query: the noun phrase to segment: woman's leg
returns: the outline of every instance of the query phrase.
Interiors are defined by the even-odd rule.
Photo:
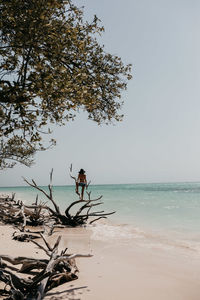
[[[85,186],[82,186],[82,189],[81,198],[83,201],[83,198]]]
[[[77,181],[76,184],[76,192],[80,197],[80,194],[78,190],[79,188],[78,189],[79,185]]]

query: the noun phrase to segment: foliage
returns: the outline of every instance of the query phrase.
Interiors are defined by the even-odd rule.
[[[113,120],[120,121],[123,117],[117,113],[123,103],[120,98],[122,90],[126,89],[127,79],[131,78],[131,66],[123,64],[120,58],[105,52],[103,47],[97,42],[97,35],[102,33],[104,29],[100,24],[99,19],[95,16],[91,24],[83,19],[83,9],[78,8],[69,0],[0,0],[0,137],[1,141],[0,162],[1,167],[9,166],[6,161],[10,158],[30,166],[35,151],[45,149],[42,140],[42,133],[48,127],[50,123],[61,125],[75,117],[75,113],[81,109],[87,111],[89,119],[94,120],[99,124],[103,122],[109,123]],[[52,144],[56,142],[52,140]]]

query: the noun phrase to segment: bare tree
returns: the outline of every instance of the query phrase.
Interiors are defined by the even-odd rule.
[[[60,223],[64,225],[68,225],[73,227],[82,225],[88,223],[90,224],[102,218],[106,218],[107,216],[115,213],[115,211],[107,213],[103,210],[99,211],[92,211],[93,208],[103,204],[102,200],[102,196],[95,199],[91,199],[91,192],[86,191],[88,198],[87,200],[80,199],[71,203],[65,210],[65,214],[62,214],[59,207],[56,203],[53,197],[53,187],[52,182],[53,172],[53,168],[50,173],[50,183],[48,186],[48,192],[47,192],[36,184],[36,183],[32,178],[32,182],[27,181],[29,180],[24,179],[25,182],[32,187],[38,190],[42,193],[50,200],[54,207],[54,209],[48,208],[51,215],[55,218],[56,222]],[[72,214],[71,212],[74,207],[80,206],[81,203],[81,207],[76,211],[77,212]],[[70,175],[76,182],[76,178],[72,174],[72,165],[70,168]],[[90,183],[86,186],[88,187]]]
[[[29,299],[36,300],[42,300],[46,292],[54,287],[66,282],[77,279],[78,269],[75,262],[75,257],[90,257],[93,255],[87,254],[86,255],[80,254],[66,254],[67,248],[62,251],[58,255],[58,247],[62,236],[58,237],[53,247],[47,241],[42,234],[40,235],[45,245],[42,245],[34,241],[31,241],[47,254],[47,259],[38,259],[26,257],[18,257],[14,258],[7,255],[0,255],[0,281],[4,281],[5,285],[10,287],[10,289],[6,289],[0,290],[0,295],[9,296],[9,299],[14,300],[18,299],[21,300]],[[25,279],[17,274],[20,273],[25,273],[29,274],[28,280],[26,275]],[[13,273],[13,266],[16,266],[21,264],[21,268],[15,269],[15,273]],[[12,266],[6,264],[8,261]],[[35,271],[33,276],[33,270]]]

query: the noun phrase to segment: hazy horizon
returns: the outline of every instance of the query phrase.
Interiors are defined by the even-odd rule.
[[[153,185],[153,184],[157,185],[161,184],[165,185],[170,184],[195,184],[195,183],[199,184],[200,182],[200,181],[173,181],[169,182],[171,181],[167,182],[138,182],[116,183],[97,183],[95,184],[91,183],[90,186],[97,186],[114,185]],[[0,188],[7,188],[24,187],[22,188],[27,187],[33,188],[27,184],[28,185],[22,185],[4,186],[0,186]],[[75,187],[75,185],[73,184],[52,184],[52,186],[57,187],[65,187],[63,186],[71,187]],[[48,183],[45,185],[41,185],[38,183],[36,184],[41,187],[48,187]]]

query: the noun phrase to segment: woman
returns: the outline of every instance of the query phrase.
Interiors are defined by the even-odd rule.
[[[81,200],[83,200],[84,190],[87,185],[87,182],[85,172],[83,169],[80,169],[77,180],[76,181],[76,193],[80,196],[79,190],[79,186],[83,187],[82,188],[81,196]]]

